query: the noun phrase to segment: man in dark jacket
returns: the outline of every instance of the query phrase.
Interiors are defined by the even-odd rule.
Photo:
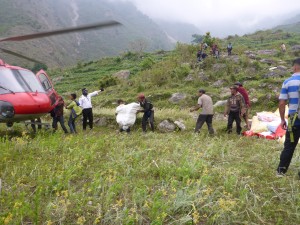
[[[140,106],[144,109],[139,111],[144,113],[142,120],[142,126],[143,132],[145,132],[147,131],[146,127],[149,119],[150,125],[150,127],[153,132],[154,130],[154,112],[152,103],[148,100],[146,99],[144,94],[139,94],[138,96],[138,100],[140,104]]]
[[[230,88],[231,92],[231,97],[228,99],[224,115],[225,117],[228,116],[228,119],[227,132],[230,133],[232,132],[232,127],[234,120],[236,123],[236,131],[238,135],[240,135],[242,130],[241,125],[241,117],[244,115],[245,111],[245,105],[243,97],[239,94],[237,90],[238,88],[237,86],[233,86]]]
[[[68,131],[66,127],[65,128],[63,112],[64,112],[64,101],[62,97],[60,96],[59,95],[59,100],[57,105],[56,106],[50,113],[53,119],[52,126],[55,132],[58,128],[58,122],[59,122],[61,126],[65,133],[68,133]]]

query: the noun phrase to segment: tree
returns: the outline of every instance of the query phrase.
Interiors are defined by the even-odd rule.
[[[192,36],[193,40],[190,42],[197,44],[201,43],[204,37],[203,35],[197,34],[193,34]]]
[[[129,48],[130,46],[130,51],[132,51],[132,52],[140,54],[144,52],[148,46],[148,42],[144,39],[140,38],[135,40],[131,42],[130,41]]]
[[[45,70],[45,72],[48,68],[48,66],[46,64],[42,63],[35,63],[31,70],[35,73],[41,70]]]
[[[204,37],[203,42],[207,44],[208,46],[212,47],[212,46],[214,43],[215,42],[215,38],[212,38],[210,32],[207,32]]]

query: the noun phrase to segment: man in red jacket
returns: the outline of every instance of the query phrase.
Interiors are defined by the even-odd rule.
[[[238,87],[237,91],[243,96],[245,103],[246,108],[246,112],[243,117],[245,121],[247,128],[248,129],[250,129],[248,118],[248,115],[251,105],[249,97],[247,90],[243,87],[242,83],[238,82],[237,82],[233,85],[236,85]]]

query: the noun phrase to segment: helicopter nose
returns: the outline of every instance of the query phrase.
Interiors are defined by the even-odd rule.
[[[0,121],[2,117],[2,119],[10,119],[14,117],[15,113],[15,111],[13,105],[11,103],[4,101],[0,101]]]

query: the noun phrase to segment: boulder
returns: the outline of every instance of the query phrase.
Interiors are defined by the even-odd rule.
[[[254,104],[258,102],[258,99],[257,98],[253,98],[251,101],[251,103],[255,103]]]
[[[226,82],[223,80],[219,80],[215,82],[211,85],[214,87],[220,87]]]
[[[174,124],[182,131],[186,130],[186,128],[185,124],[181,121],[175,121]]]
[[[266,78],[271,78],[278,77],[282,77],[287,73],[284,71],[280,70],[276,69],[276,70],[271,71],[261,77]]]
[[[198,77],[200,80],[207,81],[209,80],[209,77],[205,74],[203,70],[199,72]]]
[[[94,123],[98,126],[102,127],[106,127],[108,124],[107,118],[105,117],[98,117],[100,118],[96,118],[94,121]]]
[[[238,63],[240,60],[239,56],[235,55],[231,55],[233,56],[230,56],[230,58],[233,62]]]
[[[225,106],[227,104],[227,100],[222,100],[224,101],[217,101],[214,105],[214,107]]]
[[[171,121],[167,119],[168,120],[163,120],[163,121],[159,123],[158,128],[158,130],[164,133],[172,132],[176,130],[176,127],[175,123],[174,123]]]
[[[183,80],[188,81],[194,81],[195,80],[193,74],[190,74]]]
[[[296,45],[292,46],[291,50],[292,48],[292,51],[298,52],[296,51],[300,51],[300,45]]]
[[[186,98],[186,94],[180,93],[175,93],[173,94],[172,95],[170,99],[168,100],[173,103],[177,103]]]
[[[222,64],[218,63],[216,64],[214,64],[212,69],[215,71],[219,71],[225,68],[226,68],[226,64]]]
[[[281,65],[277,67],[277,69],[282,71],[287,72],[288,70],[289,69],[285,66]]]
[[[256,54],[251,54],[247,55],[250,59],[256,59],[257,58]]]
[[[271,59],[261,59],[260,62],[263,63],[270,65],[275,64],[275,61]]]
[[[129,79],[129,77],[131,73],[129,70],[122,70],[114,74],[113,75],[113,76],[118,78],[121,79],[125,80]]]
[[[230,96],[231,94],[231,92],[229,88],[222,88],[220,92],[220,98],[222,98],[222,99]]]
[[[274,49],[270,49],[272,50],[259,50],[258,49],[257,54],[262,55],[273,55],[277,54],[278,51]]]

